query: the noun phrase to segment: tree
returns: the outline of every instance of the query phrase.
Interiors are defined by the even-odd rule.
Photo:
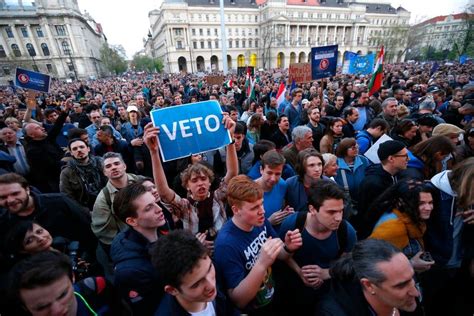
[[[101,60],[107,70],[116,75],[123,73],[127,70],[127,62],[123,56],[120,55],[124,53],[124,51],[120,51],[120,47],[114,46],[110,47],[107,43],[104,43],[100,50]]]
[[[462,19],[464,22],[462,25],[461,30],[457,32],[457,36],[451,39],[454,43],[453,44],[453,49],[457,55],[458,58],[463,55],[474,56],[474,14],[470,14],[465,11],[462,15]]]
[[[132,68],[137,71],[157,72],[161,72],[163,70],[164,66],[163,62],[161,59],[157,58],[156,59],[143,55],[136,53],[133,58],[132,62],[131,63]]]
[[[271,67],[270,60],[271,58],[270,53],[270,49],[273,43],[274,39],[274,26],[272,25],[268,25],[268,26],[263,28],[261,35],[262,59],[263,64],[262,65],[265,70],[266,68],[267,62],[268,60],[269,67]]]
[[[419,40],[419,35],[412,32],[408,32],[408,26],[397,26],[393,27],[380,30],[373,35],[369,37],[369,42],[373,43],[374,45],[379,46],[383,45],[385,49],[385,59],[389,61],[393,61],[400,62],[403,56],[409,48],[413,47],[415,43]]]

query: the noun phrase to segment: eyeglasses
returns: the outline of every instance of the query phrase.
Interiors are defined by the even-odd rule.
[[[402,157],[406,159],[410,158],[409,157],[408,154],[403,154],[405,155],[400,154],[398,155],[391,155],[394,157]]]

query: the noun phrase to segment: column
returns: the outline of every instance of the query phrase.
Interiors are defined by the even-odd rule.
[[[319,44],[319,39],[318,41],[319,33],[319,25],[316,25],[316,34],[315,41],[317,43],[315,43],[317,47]]]
[[[291,45],[290,42],[290,33],[291,27],[290,29],[290,25],[289,23],[286,27],[287,31],[287,35],[286,44],[285,46],[289,46]]]
[[[296,34],[296,38],[297,44],[296,46],[299,46],[299,34],[300,36],[299,29],[299,25],[296,25],[297,30]]]
[[[76,42],[75,37],[72,31],[72,28],[70,23],[68,23],[64,26],[66,26],[68,37],[71,43],[72,55],[79,55],[80,51],[80,50]]]
[[[337,41],[337,33],[338,35],[337,30],[337,26],[334,26],[334,36],[333,41],[336,45]]]
[[[326,46],[328,44],[327,40],[328,34],[328,25],[326,25],[325,29],[324,42]]]
[[[310,37],[309,29],[309,25],[307,25],[306,30],[306,34],[305,38],[306,37],[304,41],[306,44],[305,46],[309,46],[308,38]]]
[[[358,26],[354,26],[352,29],[352,41],[351,46],[356,46],[357,44],[357,38]]]

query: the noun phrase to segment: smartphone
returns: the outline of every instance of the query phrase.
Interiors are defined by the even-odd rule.
[[[428,252],[424,252],[420,255],[420,259],[424,260],[425,261],[430,262],[434,261],[430,253]]]

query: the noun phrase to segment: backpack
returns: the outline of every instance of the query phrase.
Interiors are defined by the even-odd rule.
[[[338,253],[337,257],[339,258],[344,252],[344,251],[347,246],[347,241],[348,235],[347,230],[347,222],[343,219],[339,227],[336,232],[337,236],[338,249]],[[297,215],[295,225],[295,229],[299,229],[300,233],[303,231],[305,224],[308,212],[306,211],[302,211],[297,213]]]

